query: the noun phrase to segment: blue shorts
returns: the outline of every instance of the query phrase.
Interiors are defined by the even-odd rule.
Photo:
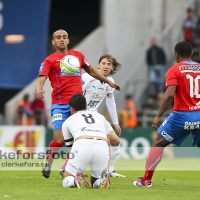
[[[71,116],[70,107],[68,104],[52,104],[51,109],[52,123],[53,127],[53,131],[57,130],[62,129],[62,125],[65,120],[70,116]]]
[[[169,115],[161,125],[158,130],[158,134],[167,142],[170,143],[175,144],[178,146],[187,138],[190,133],[192,136],[192,144],[193,146],[200,143],[200,111],[187,112],[183,112],[175,111]]]

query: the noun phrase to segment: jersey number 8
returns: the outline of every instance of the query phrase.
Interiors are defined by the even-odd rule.
[[[95,121],[91,114],[88,114],[87,116],[84,114],[81,115],[83,116],[86,123],[90,124],[95,123]]]

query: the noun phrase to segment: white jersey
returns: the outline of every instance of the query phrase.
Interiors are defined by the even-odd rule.
[[[65,143],[67,147],[71,146],[73,142],[77,137],[85,135],[90,136],[96,137],[99,136],[104,138],[107,139],[107,135],[110,134],[109,131],[109,125],[107,121],[104,116],[96,112],[84,110],[83,111],[79,111],[71,116],[67,119],[66,119],[62,125],[62,132],[64,137]]]
[[[82,75],[82,84],[83,93],[86,99],[87,105],[87,109],[91,111],[97,111],[98,108],[102,102],[105,97],[106,97],[106,102],[108,110],[112,120],[113,124],[119,124],[117,114],[115,101],[114,94],[114,88],[110,87],[110,85],[106,83],[102,83],[98,80],[91,76],[87,73],[86,73]],[[107,77],[110,81],[114,82],[113,78],[109,76]]]

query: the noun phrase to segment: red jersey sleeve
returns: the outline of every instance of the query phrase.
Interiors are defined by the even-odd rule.
[[[169,69],[166,76],[166,88],[171,85],[178,85],[178,80],[177,82],[178,76],[177,78],[177,73],[172,67],[170,68]]]
[[[81,53],[80,54],[81,64],[81,68],[89,68],[91,65],[87,60],[85,56]]]
[[[45,59],[41,64],[39,71],[39,76],[45,75],[44,76],[48,77],[52,64],[48,59]]]

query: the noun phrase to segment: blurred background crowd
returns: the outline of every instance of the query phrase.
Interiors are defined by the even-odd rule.
[[[120,123],[123,128],[134,128],[138,126],[146,127],[151,125],[153,119],[162,99],[165,89],[165,75],[168,68],[175,63],[173,47],[176,43],[182,40],[186,40],[191,43],[194,52],[193,59],[195,61],[200,62],[200,0],[125,0],[72,0],[36,0],[32,1],[20,0],[0,0],[0,112],[0,125],[44,125],[51,128],[50,108],[51,100],[51,88],[48,82],[45,86],[46,91],[44,100],[38,100],[35,96],[35,91],[34,87],[40,65],[44,58],[54,51],[51,43],[52,33],[58,29],[63,29],[67,31],[69,35],[70,43],[69,48],[82,51],[92,65],[97,68],[98,59],[102,54],[109,53],[116,57],[121,64],[122,62],[122,68],[118,74],[114,75],[115,82],[119,83],[122,87],[122,91],[116,93],[116,101]],[[99,112],[105,115],[108,120],[110,119],[105,103],[100,106]],[[163,116],[164,118],[171,110]]]

